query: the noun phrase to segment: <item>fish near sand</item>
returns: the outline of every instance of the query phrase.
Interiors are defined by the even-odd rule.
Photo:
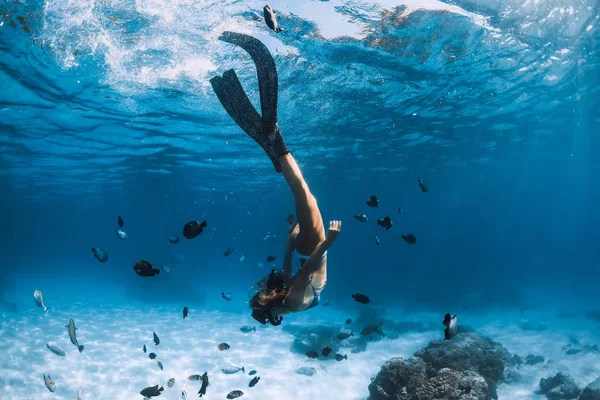
[[[57,347],[47,344],[47,348],[53,353],[59,356],[64,357],[66,356],[66,353],[64,351]]]
[[[332,350],[329,346],[325,347],[322,351],[323,356],[328,357],[329,355],[332,351]]]
[[[227,301],[231,301],[231,297],[230,293],[228,293],[222,292],[221,294],[224,300],[225,299]]]
[[[153,360],[156,359],[157,355],[155,353],[151,352],[150,354],[149,352],[149,358]]]
[[[77,400],[83,400],[83,391],[81,387],[79,387],[77,396]]]
[[[278,24],[277,19],[276,21],[275,11],[273,11],[269,5],[265,5],[263,9],[263,13],[265,21],[265,22],[269,28],[273,30],[274,32],[278,33],[282,31],[282,29]]]
[[[198,381],[202,379],[202,376],[197,374],[192,375],[188,376],[188,380],[194,381]]]
[[[158,366],[161,370],[161,371],[163,370],[163,366],[161,362],[157,360],[157,364]]]
[[[352,332],[350,333],[341,333],[337,335],[337,338],[340,340],[344,340],[352,336],[354,336]]]
[[[160,344],[160,340],[156,333],[154,331],[153,334],[153,340],[155,344],[155,345],[159,345]]]
[[[253,331],[256,332],[256,327],[248,326],[242,326],[239,330],[245,333],[248,333]]]
[[[183,236],[188,239],[190,240],[198,236],[203,230],[207,225],[206,220],[201,223],[197,221],[189,221],[184,227],[183,232]]]
[[[144,277],[153,277],[159,274],[160,274],[160,270],[153,267],[153,265],[146,261],[142,260],[141,260],[137,262],[136,263],[133,268],[134,270],[139,276]]]
[[[188,311],[189,311],[187,306],[186,305],[183,309],[183,319],[187,318],[188,316]]]
[[[80,353],[84,350],[84,345],[79,345],[79,344],[76,337],[76,332],[77,328],[75,326],[73,319],[70,319],[70,320],[67,326],[69,335],[71,343],[77,346],[78,349]]]
[[[208,376],[206,371],[201,377],[202,384],[200,390],[198,391],[199,397],[201,397],[206,394],[206,390],[209,385],[209,381]]]
[[[348,318],[345,323],[348,325],[352,323],[352,319]]]
[[[249,387],[254,387],[259,381],[260,379],[261,378],[257,376],[253,378],[249,383]]]
[[[47,377],[44,373],[43,375],[44,381],[46,386],[50,392],[54,392],[56,388],[56,387],[55,383],[49,375]]]
[[[156,385],[152,387],[148,387],[144,389],[140,392],[141,395],[146,397],[149,398],[160,396],[162,391],[164,391],[164,388],[157,385]]]
[[[143,346],[143,352],[146,353],[147,352],[147,348],[145,344]]]
[[[226,343],[221,343],[217,346],[220,351],[228,350],[230,347],[230,345]]]
[[[410,234],[404,234],[401,236],[403,240],[409,244],[411,244],[411,245],[416,243],[416,238],[414,235]]]
[[[93,248],[95,247],[91,248],[91,249],[94,255],[94,256],[99,262],[104,263],[107,261],[108,261],[108,253],[105,251],[99,248]]]
[[[387,216],[382,219],[377,221],[378,226],[380,226],[386,229],[387,230],[391,229],[391,228],[393,224],[391,218],[388,216]]]
[[[230,366],[229,367],[223,368],[221,370],[223,373],[228,374],[234,374],[241,371],[241,372],[245,372],[245,371],[244,367],[238,368],[240,367]]]
[[[45,313],[47,313],[49,309],[49,308],[45,306],[42,292],[39,290],[35,290],[34,293],[34,300],[37,306],[44,309]]]
[[[444,331],[446,341],[451,339],[456,335],[458,326],[458,322],[457,315],[452,316],[448,313],[444,316],[443,325],[447,327]]]
[[[235,399],[240,397],[243,396],[243,392],[239,390],[236,390],[229,392],[227,396],[225,397],[228,399]]]
[[[167,383],[167,385],[169,388],[174,386],[175,382],[175,379],[174,378],[170,378]]]
[[[256,370],[253,370],[249,371],[248,375],[253,376],[251,375],[255,375],[257,372]]]
[[[367,304],[370,303],[370,298],[365,295],[358,293],[354,293],[352,296],[353,299],[358,302],[363,304]]]
[[[315,350],[311,350],[306,352],[307,357],[314,359],[318,358],[318,352],[314,351]]]
[[[372,195],[367,202],[366,202],[369,207],[378,207],[379,203],[379,202],[378,198],[374,195]]]
[[[361,335],[364,336],[368,336],[377,331],[379,328],[383,323],[384,322],[380,322],[377,324],[373,324],[366,327],[361,331]]]
[[[336,361],[348,360],[347,359],[347,355],[336,354],[335,357]]]

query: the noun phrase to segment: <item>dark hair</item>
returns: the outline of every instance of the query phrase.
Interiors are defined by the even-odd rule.
[[[274,325],[280,325],[282,318],[277,318],[272,315],[272,308],[282,305],[288,290],[287,286],[285,285],[283,275],[272,269],[268,279],[264,278],[254,286],[259,288],[250,301],[249,304],[253,311],[251,316],[263,325],[269,322]]]

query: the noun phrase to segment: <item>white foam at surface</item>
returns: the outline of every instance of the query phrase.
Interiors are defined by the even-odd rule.
[[[247,312],[228,313],[190,309],[189,319],[183,320],[180,311],[172,307],[158,308],[127,307],[90,310],[82,307],[50,312],[47,316],[33,308],[18,317],[3,315],[0,331],[0,388],[6,399],[40,399],[75,398],[79,387],[83,387],[85,399],[137,399],[142,388],[159,384],[166,387],[161,399],[179,399],[183,385],[188,384],[188,398],[194,398],[201,384],[186,380],[188,375],[208,372],[210,381],[206,398],[224,398],[230,390],[243,390],[245,399],[319,399],[328,398],[367,399],[370,379],[385,361],[394,356],[407,357],[434,339],[440,338],[442,330],[422,333],[405,333],[395,340],[385,339],[370,343],[366,351],[354,354],[349,349],[340,349],[349,356],[347,361],[313,360],[291,351],[294,336],[278,327],[257,327],[257,331],[246,334],[238,330],[243,325],[257,325]],[[527,319],[517,313],[482,316],[462,315],[462,321],[475,327],[478,333],[499,341],[510,351],[524,357],[529,354],[542,355],[548,361],[534,366],[522,366],[518,372],[522,377],[519,382],[499,385],[499,399],[527,399],[544,398],[534,394],[540,378],[562,371],[570,373],[582,388],[600,375],[596,354],[567,355],[562,347],[574,336],[584,345],[597,343],[594,333],[597,326],[586,320],[568,320],[570,328],[563,328],[555,322],[545,332],[525,331],[519,328],[524,321],[541,322],[555,321],[550,314],[527,313]],[[348,315],[329,306],[288,317],[283,323],[306,326],[343,324]],[[231,365],[257,370],[261,380],[254,388],[247,387],[251,377],[243,374],[224,375],[219,369]],[[410,320],[435,321],[438,314],[401,314],[390,310],[385,317],[395,320]],[[82,354],[70,343],[65,326],[70,317],[75,319],[79,342],[86,346]],[[42,374],[50,375],[56,383],[56,393],[50,393],[44,385]],[[317,374],[311,377],[295,374],[295,369],[305,366],[316,368]],[[65,350],[67,357],[58,357],[45,348],[47,342]],[[141,349],[143,344],[164,364],[164,372]],[[221,352],[216,347],[221,342],[228,342],[232,349]],[[159,335],[161,342],[157,347],[152,341],[153,330]],[[170,377],[176,378],[176,385],[169,389],[166,384]]]

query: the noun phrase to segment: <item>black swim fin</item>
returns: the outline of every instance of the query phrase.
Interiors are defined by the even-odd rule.
[[[277,118],[278,84],[278,78],[275,64],[273,58],[264,44],[257,39],[247,35],[231,32],[224,32],[218,39],[241,47],[250,55],[254,62],[257,70],[262,116],[257,113],[244,91],[234,69],[226,71],[222,77],[217,76],[211,79],[210,82],[221,103],[227,112],[238,125],[263,148],[272,161],[277,172],[281,172],[281,166],[278,160],[279,157],[289,152],[278,127]]]

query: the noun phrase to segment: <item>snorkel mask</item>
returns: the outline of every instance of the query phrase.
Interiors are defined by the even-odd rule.
[[[273,315],[271,309],[276,305],[280,305],[283,303],[283,299],[275,304],[261,305],[256,298],[252,300],[252,317],[260,323],[264,325],[268,322],[275,326],[280,325],[283,317],[278,318]],[[283,274],[279,273],[272,269],[272,270],[267,281],[266,287],[262,290],[279,293],[287,289],[287,287],[284,281]]]

